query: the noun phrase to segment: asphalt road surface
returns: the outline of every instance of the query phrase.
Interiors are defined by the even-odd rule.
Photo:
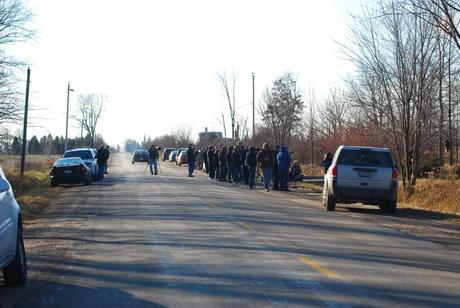
[[[391,307],[402,306],[409,307],[460,306],[460,254],[458,249],[437,243],[384,226],[367,217],[366,213],[327,212],[313,200],[298,197],[291,193],[252,191],[229,184],[213,182],[201,175],[191,178],[186,177],[186,170],[166,163],[161,164],[162,176],[151,176],[142,164],[131,165],[128,154],[113,155],[107,179],[89,186],[64,187],[57,200],[38,218],[26,224],[25,239],[28,251],[29,281],[27,287],[13,288],[0,285],[0,306],[5,307],[268,307],[324,306],[333,307]]]

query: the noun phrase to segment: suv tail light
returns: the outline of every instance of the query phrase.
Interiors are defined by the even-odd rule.
[[[392,173],[392,179],[393,181],[397,181],[398,179],[398,171],[395,169],[397,168],[393,168]]]
[[[331,169],[331,175],[332,177],[336,177],[337,175],[337,165],[335,164],[330,167]]]
[[[84,165],[80,165],[80,172],[83,173],[84,173],[85,169],[85,166]]]

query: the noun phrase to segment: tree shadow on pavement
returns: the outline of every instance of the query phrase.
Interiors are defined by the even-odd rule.
[[[383,216],[404,218],[422,220],[437,220],[441,221],[445,220],[460,219],[460,216],[455,214],[443,213],[426,210],[415,209],[409,208],[398,208],[396,214],[387,214],[383,212],[378,208],[349,207],[345,207],[349,212],[365,214],[372,215],[376,215]]]
[[[15,293],[15,288],[0,285],[0,308],[6,308],[13,307],[17,308],[24,307],[64,307],[68,308],[77,307],[131,307],[154,308],[165,307],[165,306],[138,298],[131,294],[121,290],[113,288],[93,287],[88,287],[37,280],[29,280],[24,293],[18,300],[12,302],[7,300],[10,293]]]

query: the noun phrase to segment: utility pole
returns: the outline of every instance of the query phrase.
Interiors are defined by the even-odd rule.
[[[253,126],[252,130],[253,136],[253,140],[255,137],[255,77],[253,72],[252,75],[252,114]]]
[[[65,136],[65,140],[64,151],[68,150],[67,149],[68,139],[68,127],[69,109],[69,97],[70,91],[74,91],[74,90],[70,88],[70,82],[68,82],[67,93],[67,100],[66,117],[66,121]]]
[[[25,162],[26,147],[27,141],[27,129],[28,111],[29,97],[30,77],[30,67],[29,69],[28,67],[27,72],[26,94],[25,99],[24,116],[23,133],[23,140],[22,145],[21,160],[20,171],[20,175],[21,179],[24,176]]]

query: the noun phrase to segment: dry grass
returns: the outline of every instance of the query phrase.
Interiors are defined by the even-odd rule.
[[[323,169],[321,166],[317,165],[306,164],[302,164],[301,166],[302,174],[305,176],[323,176],[324,174]]]
[[[35,156],[27,156],[24,177],[20,178],[19,173],[20,157],[16,156],[0,156],[0,161],[3,169],[12,187],[18,202],[26,215],[37,213],[42,209],[48,205],[52,193],[49,188],[49,169],[56,157],[40,155]]]
[[[404,195],[401,188],[400,199],[401,207],[405,207],[429,210],[440,212],[460,214],[460,180],[448,179],[449,180],[441,179],[425,179],[421,180],[418,180],[414,193],[410,197],[406,198],[403,197]]]

